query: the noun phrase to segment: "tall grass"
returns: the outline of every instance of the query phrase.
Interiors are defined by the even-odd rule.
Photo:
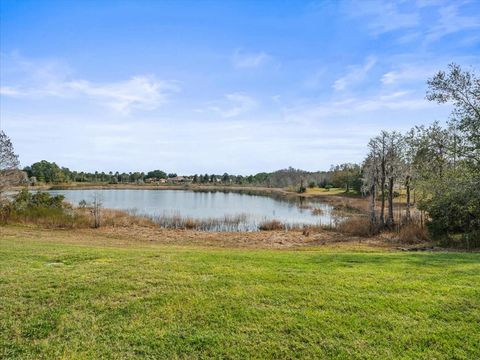
[[[184,229],[204,231],[217,231],[228,232],[249,231],[253,230],[251,227],[246,214],[230,215],[226,215],[220,218],[210,218],[198,219],[182,216],[179,212],[172,215],[165,214],[153,216],[146,216],[149,220],[163,228],[176,229]]]

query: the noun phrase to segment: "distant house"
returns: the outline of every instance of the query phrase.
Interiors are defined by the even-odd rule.
[[[154,184],[166,183],[167,180],[163,178],[147,178],[146,180],[145,178],[145,183]]]
[[[192,182],[192,179],[189,177],[180,176],[176,176],[176,177],[169,178],[168,181],[169,182],[177,184],[180,183],[188,183]]]

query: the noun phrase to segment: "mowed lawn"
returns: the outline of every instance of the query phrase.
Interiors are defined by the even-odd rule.
[[[109,246],[77,244],[21,238],[2,238],[0,232],[0,359],[107,358],[273,358],[345,358],[480,359],[480,253],[457,253],[357,252],[325,248],[302,250],[249,250],[162,246]]]

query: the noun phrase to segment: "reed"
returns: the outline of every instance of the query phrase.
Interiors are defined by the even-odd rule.
[[[225,231],[229,232],[248,231],[255,230],[252,229],[247,221],[247,214],[232,215],[234,216],[226,215],[220,218],[214,218],[196,219],[189,217],[185,217],[178,213],[171,215],[165,214],[154,216],[147,216],[148,219],[160,227],[171,229],[210,231]]]

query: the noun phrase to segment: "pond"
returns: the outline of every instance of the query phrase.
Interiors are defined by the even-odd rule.
[[[224,231],[251,231],[258,230],[259,224],[272,220],[277,220],[284,224],[287,228],[296,226],[309,225],[332,225],[338,220],[332,214],[332,206],[323,202],[313,202],[298,198],[288,201],[282,198],[277,198],[261,195],[255,195],[237,192],[176,190],[106,189],[96,190],[88,189],[70,190],[50,190],[51,195],[62,194],[72,205],[77,205],[83,200],[90,204],[93,200],[96,193],[104,208],[125,210],[135,214],[149,217],[158,222],[165,225],[173,219],[191,219],[207,224],[205,230]]]

